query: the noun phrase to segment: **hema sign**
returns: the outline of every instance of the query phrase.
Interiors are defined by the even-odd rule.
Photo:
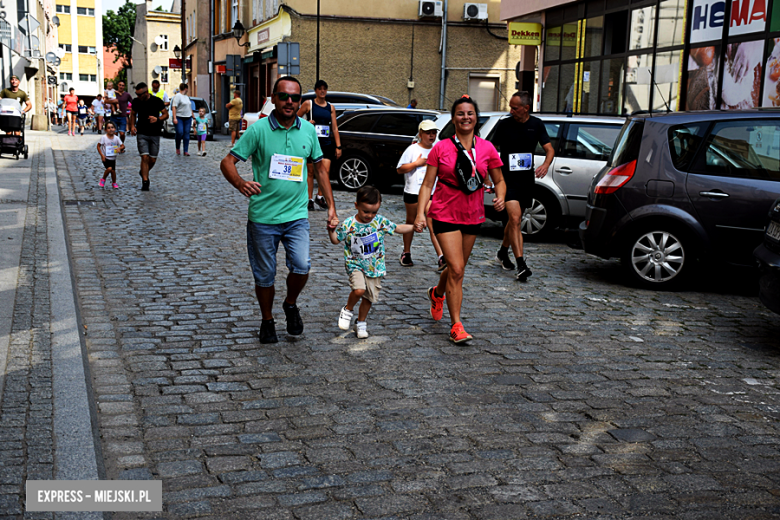
[[[693,5],[691,25],[691,43],[697,43],[714,40],[721,40],[723,33],[723,29],[726,18],[726,2],[722,0],[695,0]],[[766,23],[766,0],[732,0],[732,6],[729,21],[729,36],[733,36],[764,31]]]

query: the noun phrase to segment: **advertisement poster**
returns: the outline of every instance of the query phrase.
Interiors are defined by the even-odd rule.
[[[710,110],[716,108],[717,83],[718,79],[718,64],[719,46],[709,46],[691,49],[688,58],[688,77],[686,103],[686,110]]]
[[[729,27],[729,36],[748,34],[765,30],[766,20],[766,0],[732,0],[731,13]]]
[[[767,61],[765,76],[764,92],[762,104],[763,107],[776,107],[780,106],[780,42],[780,38],[775,38],[773,42],[774,47]]]
[[[721,109],[746,109],[760,106],[760,86],[762,69],[763,47],[763,41],[753,41],[749,42],[735,43],[727,45],[725,54]]]
[[[726,1],[722,0],[694,0],[692,15],[691,33],[690,42],[697,43],[721,39],[725,20]]]

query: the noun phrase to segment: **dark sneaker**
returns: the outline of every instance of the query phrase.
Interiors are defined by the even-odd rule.
[[[500,249],[496,254],[495,259],[501,266],[503,270],[511,271],[515,269],[514,263],[510,260],[509,256],[508,251],[502,254]]]
[[[260,342],[263,344],[278,343],[278,338],[275,329],[275,323],[273,319],[269,320],[264,320],[261,322],[261,326],[259,334]]]
[[[399,261],[402,266],[406,267],[410,267],[414,265],[410,252],[405,252],[401,254]]]
[[[447,266],[446,261],[442,255],[438,260],[438,266],[437,270],[438,272],[442,272]]]
[[[286,316],[287,326],[287,332],[291,335],[295,336],[303,334],[304,326],[297,305],[288,306],[285,302],[283,305],[283,309]]]
[[[528,268],[524,260],[522,258],[518,260],[516,279],[520,281],[526,281],[528,277],[532,276],[532,271]]]
[[[142,181],[142,184],[141,191],[149,191],[150,187],[150,181],[146,180],[148,181]]]
[[[314,204],[313,200],[309,199],[307,207],[308,207],[308,211],[314,211]]]
[[[314,202],[322,209],[327,209],[328,207],[327,203],[324,197],[322,196],[315,196]]]

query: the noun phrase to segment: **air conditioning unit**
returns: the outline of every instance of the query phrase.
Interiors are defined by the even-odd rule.
[[[431,17],[441,18],[443,15],[443,1],[424,0],[420,0],[419,5],[419,11],[418,15],[420,18]]]
[[[488,20],[488,4],[482,3],[466,3],[464,6],[463,20]]]

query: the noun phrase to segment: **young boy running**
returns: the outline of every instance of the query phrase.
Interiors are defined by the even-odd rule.
[[[386,274],[384,236],[397,233],[405,234],[414,232],[414,227],[409,224],[397,225],[377,213],[381,204],[381,192],[372,186],[365,186],[357,192],[355,206],[358,212],[353,216],[348,218],[337,228],[328,232],[333,245],[344,240],[345,261],[351,289],[346,306],[341,309],[338,323],[339,329],[348,330],[351,324],[354,305],[362,298],[355,329],[357,338],[368,338],[366,319],[372,304],[377,302],[381,288],[380,279]]]

